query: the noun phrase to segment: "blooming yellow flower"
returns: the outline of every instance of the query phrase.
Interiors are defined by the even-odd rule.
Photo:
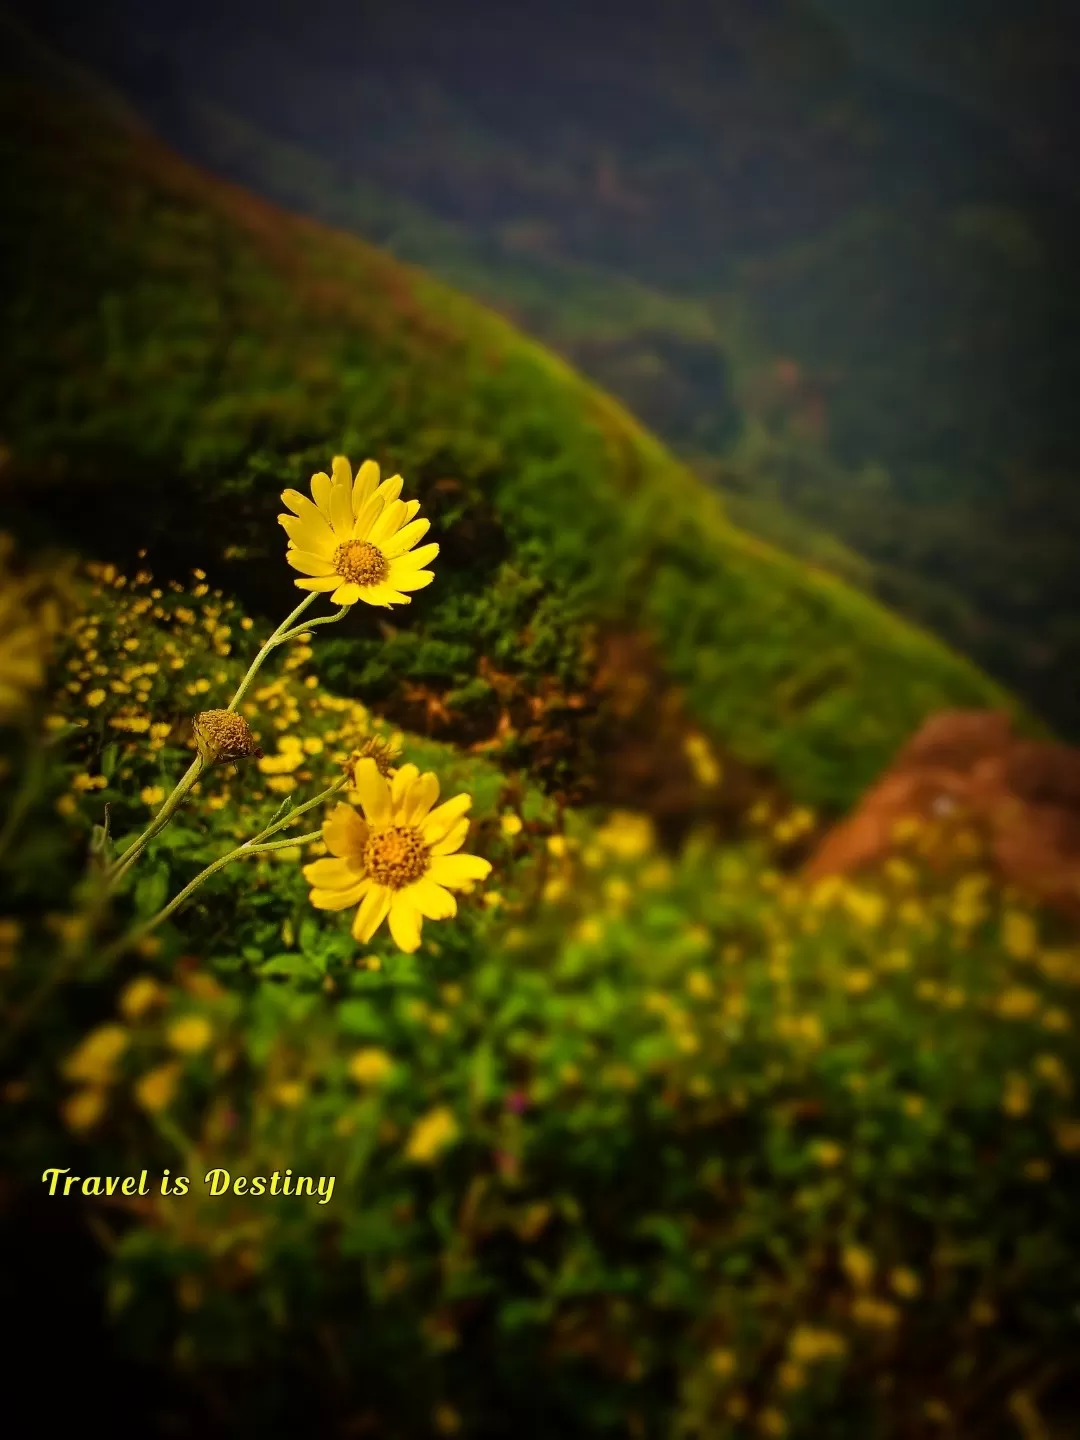
[[[429,1163],[435,1159],[439,1152],[455,1140],[458,1134],[458,1127],[453,1114],[448,1107],[442,1106],[434,1109],[415,1123],[406,1146],[405,1154],[408,1158],[419,1163]]]
[[[429,521],[414,519],[420,503],[400,501],[401,476],[394,476],[380,484],[379,466],[369,459],[360,467],[354,481],[348,459],[338,455],[332,462],[332,477],[321,472],[311,478],[311,499],[290,488],[283,492],[282,501],[294,514],[277,517],[290,538],[286,560],[306,577],[295,582],[300,589],[329,592],[332,604],[353,605],[359,601],[383,607],[411,602],[409,593],[431,584],[433,573],[423,568],[439,551],[433,543],[414,550],[429,528]]]
[[[181,1073],[181,1065],[177,1062],[168,1062],[144,1074],[134,1087],[135,1098],[142,1107],[152,1113],[160,1112],[170,1104],[175,1094]]]
[[[64,1064],[64,1073],[68,1078],[99,1085],[105,1083],[110,1079],[117,1060],[127,1047],[129,1040],[128,1031],[120,1025],[107,1024],[90,1033]]]
[[[205,1017],[198,1015],[189,1015],[178,1018],[170,1025],[167,1032],[167,1039],[171,1048],[183,1054],[194,1054],[204,1050],[211,1040],[213,1032],[210,1023]]]
[[[368,942],[387,916],[392,937],[401,950],[412,954],[420,945],[423,918],[441,920],[456,915],[457,903],[451,892],[489,876],[491,863],[477,856],[457,854],[467,834],[471,795],[461,794],[432,810],[440,790],[435,774],[421,774],[412,763],[399,768],[392,781],[381,775],[373,758],[358,761],[353,775],[365,818],[351,806],[339,803],[325,822],[321,833],[332,857],[313,861],[302,872],[313,888],[309,898],[316,908],[339,911],[359,902],[351,933],[360,944]]]
[[[77,1133],[91,1129],[98,1121],[104,1112],[106,1101],[106,1091],[93,1087],[86,1087],[78,1090],[66,1100],[62,1108],[63,1118],[68,1128]]]
[[[389,1074],[393,1067],[393,1062],[385,1050],[377,1047],[366,1047],[355,1052],[348,1065],[348,1074],[359,1084],[378,1084]]]
[[[120,997],[119,1005],[122,1015],[131,1020],[137,1019],[154,1006],[167,998],[168,992],[151,976],[136,976],[125,988]]]

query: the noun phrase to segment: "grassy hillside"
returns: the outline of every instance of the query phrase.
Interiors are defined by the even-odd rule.
[[[200,564],[256,608],[277,614],[289,599],[273,523],[280,490],[326,465],[331,454],[370,455],[405,474],[443,546],[439,587],[374,636],[371,623],[324,647],[323,677],[408,724],[538,765],[550,783],[585,794],[592,776],[616,772],[633,692],[626,647],[637,657],[638,711],[653,721],[674,686],[685,696],[686,727],[700,726],[728,757],[770,771],[794,797],[831,807],[848,804],[925,714],[943,705],[1006,704],[1005,697],[973,668],[856,592],[736,531],[713,496],[617,405],[497,317],[356,239],[284,213],[196,170],[68,83],[51,85],[46,103],[25,50],[22,75],[5,80],[2,98],[3,369],[0,373],[3,502],[29,535],[66,539],[120,560],[145,545],[160,565]],[[645,789],[684,762],[662,751],[643,772]]]
[[[562,0],[523,15],[487,0],[463,0],[447,29],[428,0],[351,7],[287,0],[269,10],[253,1],[83,5],[72,0],[22,0],[27,12],[50,15],[67,45],[110,71],[177,149],[271,198],[362,234],[501,309],[615,395],[689,461],[724,462],[741,484],[735,514],[771,541],[794,542],[969,655],[1059,727],[1080,735],[1080,699],[1059,677],[1079,664],[1076,468],[1080,462],[1073,398],[1080,383],[1080,297],[1073,260],[1080,235],[1070,103],[1075,87],[1071,11],[1064,1],[890,5],[829,0],[694,0],[659,11],[645,0],[585,7]],[[860,568],[819,538],[830,532],[868,562]]]

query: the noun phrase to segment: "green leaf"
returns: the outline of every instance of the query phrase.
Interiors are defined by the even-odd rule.
[[[354,998],[343,1002],[338,1008],[337,1013],[340,1029],[347,1034],[363,1038],[381,1038],[385,1032],[385,1020],[373,1004],[363,999]]]
[[[294,953],[283,953],[271,957],[258,967],[258,973],[263,976],[281,976],[306,979],[316,979],[322,976],[322,968],[316,960],[307,955]]]
[[[146,873],[141,876],[136,884],[134,896],[136,908],[140,916],[150,917],[163,907],[168,897],[169,883],[169,873],[168,866],[160,860]]]
[[[119,745],[115,742],[111,742],[103,748],[100,763],[100,772],[111,782],[114,775],[119,754]]]

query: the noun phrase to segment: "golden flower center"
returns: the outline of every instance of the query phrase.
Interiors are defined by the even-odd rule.
[[[396,826],[375,833],[370,838],[365,849],[364,858],[367,871],[376,882],[394,889],[403,888],[421,877],[429,868],[429,852],[418,830],[411,826]]]
[[[350,540],[338,546],[333,558],[333,563],[336,573],[348,582],[363,586],[370,586],[380,583],[386,578],[389,568],[387,560],[379,548],[367,541]]]

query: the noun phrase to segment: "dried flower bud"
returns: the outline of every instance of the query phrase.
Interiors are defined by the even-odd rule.
[[[345,773],[350,782],[354,781],[356,764],[363,758],[373,758],[378,771],[386,779],[392,775],[395,763],[400,757],[402,748],[393,741],[376,736],[367,740],[361,748],[352,752],[344,766]]]
[[[248,757],[263,758],[263,750],[257,747],[246,718],[233,711],[220,709],[202,712],[195,717],[192,723],[193,734],[199,754],[207,766],[235,761]]]

